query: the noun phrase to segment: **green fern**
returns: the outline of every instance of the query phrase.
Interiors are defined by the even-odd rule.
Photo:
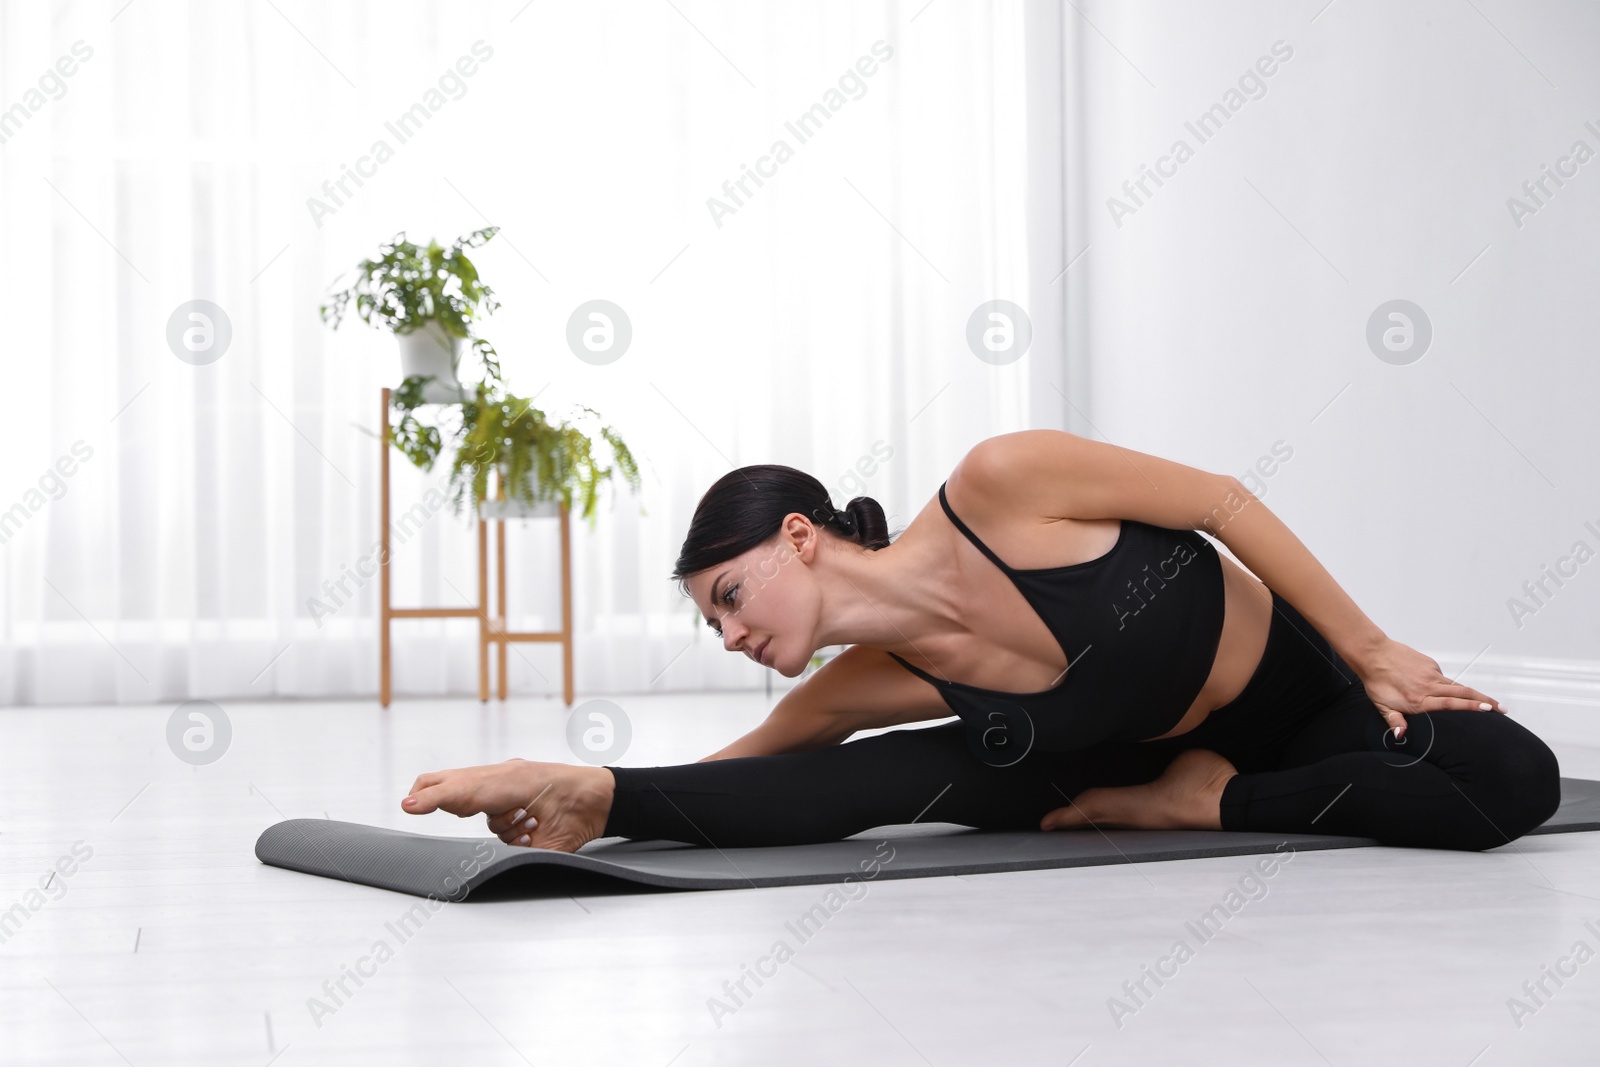
[[[463,430],[451,469],[452,504],[458,514],[467,500],[475,503],[489,499],[489,474],[493,471],[507,498],[531,504],[557,499],[586,518],[593,529],[600,485],[618,476],[636,492],[641,486],[639,467],[630,449],[612,427],[601,425],[597,431],[610,453],[610,463],[595,455],[594,440],[581,429],[564,421],[554,422],[528,399],[498,390],[486,382],[477,384],[474,400],[461,405]],[[580,410],[599,419],[593,409],[580,406]]]

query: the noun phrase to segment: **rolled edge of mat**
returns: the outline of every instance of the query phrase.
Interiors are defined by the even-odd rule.
[[[473,876],[492,866],[498,855],[487,839],[434,837],[334,820],[290,819],[268,826],[258,837],[254,851],[259,861],[273,866],[446,901],[462,900],[471,891]]]
[[[638,871],[615,863],[576,854],[506,845],[493,838],[441,837],[335,820],[302,818],[279,821],[258,834],[254,851],[258,861],[275,867],[428,898],[454,902],[465,900],[473,890],[517,867],[532,865],[572,868],[624,881],[662,888],[695,889],[729,888],[719,879]]]

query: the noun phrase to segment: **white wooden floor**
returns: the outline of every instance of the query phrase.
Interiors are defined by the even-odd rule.
[[[266,867],[252,856],[256,834],[279,818],[323,816],[443,834],[481,835],[482,821],[403,815],[397,803],[419,771],[519,756],[569,760],[559,703],[527,700],[485,709],[468,699],[428,702],[228,705],[233,737],[221,760],[197,767],[175,758],[164,733],[172,708],[0,709],[0,909],[12,909],[0,943],[0,1062],[36,1064],[630,1064],[1124,1064],[1421,1065],[1596,1064],[1600,990],[1600,834],[1540,836],[1485,854],[1379,849],[1300,853],[1276,871],[1211,941],[1201,944],[1185,926],[1248,879],[1255,857],[878,882],[802,944],[784,926],[822,898],[823,886],[445,904],[403,943],[389,929],[418,899]],[[642,765],[696,760],[761,719],[767,701],[759,694],[621,697],[635,735],[624,763]],[[1552,741],[1567,776],[1600,777],[1600,725],[1586,737],[1570,713],[1557,739],[1532,708],[1518,717]],[[707,1007],[782,937],[797,950],[725,1017]],[[1195,947],[1141,1004],[1123,992],[1182,938]],[[1115,996],[1137,1011],[1116,1021],[1107,1003]],[[345,974],[367,958],[359,986]],[[1537,1002],[1522,987],[1543,980]]]

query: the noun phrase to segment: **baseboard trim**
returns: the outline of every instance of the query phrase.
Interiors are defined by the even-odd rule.
[[[1600,660],[1570,660],[1486,655],[1469,664],[1470,657],[1436,657],[1446,675],[1497,697],[1509,705],[1513,689],[1527,699],[1547,700],[1554,703],[1577,704],[1600,707]],[[1504,688],[1505,694],[1490,691]]]
[[[1436,656],[1444,674],[1498,699],[1510,715],[1545,739],[1594,744],[1599,738],[1597,717],[1600,713],[1600,661],[1501,656],[1482,656],[1472,663],[1470,655],[1450,657]]]

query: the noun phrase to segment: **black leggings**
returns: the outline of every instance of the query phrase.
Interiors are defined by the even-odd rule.
[[[1528,729],[1499,712],[1452,710],[1408,715],[1404,740],[1398,744],[1354,673],[1300,613],[1273,592],[1273,618],[1262,662],[1241,694],[1187,733],[1159,741],[1105,743],[1069,752],[1034,751],[1009,767],[989,766],[968,750],[963,723],[898,729],[814,751],[645,768],[610,767],[617,784],[605,835],[726,847],[796,844],[835,840],[882,825],[934,820],[993,830],[1037,829],[1043,816],[1089,787],[1139,784],[1158,778],[1178,752],[1197,747],[1219,752],[1240,771],[1223,788],[1220,815],[1223,830],[1362,836],[1395,846],[1482,850],[1508,843],[1548,820],[1560,804],[1559,766],[1550,748]]]

